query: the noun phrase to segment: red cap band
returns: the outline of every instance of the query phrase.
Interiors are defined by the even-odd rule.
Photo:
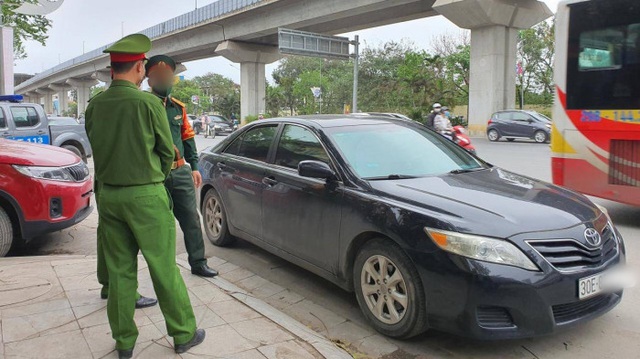
[[[138,54],[116,53],[110,53],[110,58],[111,62],[133,62],[145,59],[145,54]]]

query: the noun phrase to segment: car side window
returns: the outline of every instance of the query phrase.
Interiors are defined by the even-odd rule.
[[[12,115],[16,128],[32,127],[36,126],[40,123],[40,119],[37,112],[34,107],[20,106],[12,106],[11,111]]]
[[[512,119],[513,121],[522,122],[528,122],[530,118],[530,117],[528,114],[519,112],[514,112],[512,115]]]
[[[3,129],[8,128],[7,122],[6,119],[4,112],[4,111],[1,107],[0,110],[0,129]]]
[[[331,163],[329,157],[324,148],[316,136],[309,130],[299,126],[293,125],[286,125],[283,132],[278,145],[276,155],[275,164],[281,166],[296,169],[301,161],[310,160],[320,161],[329,164]]]
[[[243,136],[242,141],[238,149],[237,155],[243,157],[264,162],[266,162],[271,144],[275,138],[277,130],[277,125],[271,125],[269,126],[263,126],[252,129],[246,132]]]
[[[505,112],[500,112],[502,113],[497,113],[496,116],[497,119],[502,121],[506,121],[510,120],[510,114]]]
[[[243,136],[238,136],[223,152],[227,154],[236,155],[238,155],[238,153],[240,149],[241,143],[242,145]]]

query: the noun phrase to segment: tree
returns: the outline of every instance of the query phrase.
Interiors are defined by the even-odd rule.
[[[15,59],[22,59],[27,56],[24,45],[25,41],[33,40],[38,42],[44,46],[48,37],[47,33],[51,26],[52,22],[44,16],[35,16],[18,14],[14,12],[23,2],[37,3],[37,0],[5,0],[0,2],[2,12],[2,25],[13,27],[14,33],[14,53]]]
[[[518,75],[519,83],[525,93],[534,93],[542,95],[543,104],[550,104],[553,100],[554,87],[553,82],[553,62],[555,54],[554,49],[555,42],[554,38],[555,24],[554,20],[542,22],[530,29],[522,30],[519,32],[517,57],[519,63],[523,70],[522,74]]]
[[[203,90],[199,88],[196,82],[192,80],[181,80],[173,87],[172,96],[186,105],[188,113],[199,114],[203,112],[210,107],[210,101],[208,96],[206,96]],[[192,96],[198,96],[200,101],[197,105],[192,102]]]

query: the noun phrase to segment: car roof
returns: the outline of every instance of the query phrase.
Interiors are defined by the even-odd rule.
[[[315,115],[311,115],[284,117],[261,120],[256,121],[253,123],[274,123],[291,122],[309,125],[322,128],[342,127],[360,125],[378,125],[388,123],[406,123],[406,120],[399,119],[388,116],[363,114],[317,114]]]

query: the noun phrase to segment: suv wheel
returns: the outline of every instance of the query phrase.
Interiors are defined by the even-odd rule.
[[[8,252],[11,247],[13,240],[13,229],[12,224],[10,218],[4,209],[0,206],[0,257],[4,257]]]
[[[361,250],[356,257],[353,274],[354,286],[358,302],[362,312],[376,330],[385,335],[396,338],[408,338],[419,334],[427,330],[426,297],[418,272],[402,249],[391,241],[379,238],[370,241]]]
[[[72,145],[62,145],[61,148],[63,148],[67,150],[72,152],[83,160],[83,162],[87,163],[87,157],[85,156],[83,156],[82,152],[76,146]]]
[[[488,139],[493,142],[498,141],[500,138],[501,137],[499,133],[496,129],[490,129],[487,133]]]

